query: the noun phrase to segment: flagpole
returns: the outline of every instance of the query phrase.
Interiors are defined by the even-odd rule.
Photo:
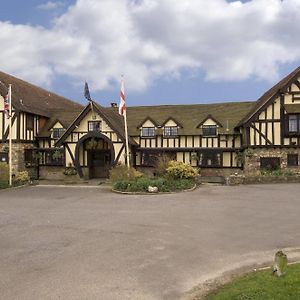
[[[9,120],[9,185],[12,186],[12,112],[11,89],[11,84],[9,84],[9,117],[10,115]]]

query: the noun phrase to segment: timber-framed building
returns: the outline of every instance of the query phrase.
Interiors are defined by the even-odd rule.
[[[138,169],[152,170],[158,158],[163,155],[175,160],[182,161],[201,168],[203,174],[226,174],[246,172],[258,172],[263,168],[288,168],[299,169],[300,141],[300,66],[270,89],[255,102],[236,102],[211,104],[173,105],[127,107],[127,113],[131,164]],[[123,117],[118,114],[116,107],[104,107],[94,101],[90,101],[85,107],[77,103],[4,73],[0,72],[0,161],[8,162],[8,140],[9,136],[8,123],[4,111],[4,98],[7,93],[7,86],[12,83],[12,117],[13,171],[28,170],[33,177],[62,179],[64,167],[73,166],[81,178],[98,178],[107,177],[109,169],[119,163],[125,163],[125,137]]]

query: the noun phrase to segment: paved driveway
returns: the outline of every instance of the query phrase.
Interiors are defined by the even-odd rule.
[[[193,192],[155,196],[128,196],[110,193],[104,189],[95,188],[31,187],[4,191],[0,191],[0,298],[5,300],[16,299],[123,299],[136,300],[179,299],[184,293],[213,273],[233,266],[229,259],[235,264],[253,262],[253,258],[261,259],[270,250],[285,247],[296,247],[300,245],[300,184],[285,184],[283,185],[260,185],[229,187],[215,186],[203,187]]]

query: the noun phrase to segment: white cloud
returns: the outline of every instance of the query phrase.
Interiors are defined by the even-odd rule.
[[[207,80],[245,80],[251,77],[267,80],[277,79],[279,64],[300,61],[300,41],[296,24],[300,14],[300,0],[253,0],[245,3],[238,1],[229,3],[224,0],[103,0],[79,0],[62,15],[53,21],[53,27],[48,29],[26,25],[14,25],[0,21],[0,38],[2,45],[10,45],[1,49],[0,62],[1,69],[43,85],[49,85],[56,75],[65,75],[71,77],[75,84],[87,79],[94,90],[110,88],[120,77],[123,72],[126,77],[126,87],[135,90],[144,90],[154,81],[162,77],[180,77],[182,70],[200,70],[205,72]]]
[[[65,4],[63,2],[57,1],[53,2],[55,1],[49,1],[43,4],[38,5],[37,8],[43,10],[54,10],[58,8],[63,7]]]

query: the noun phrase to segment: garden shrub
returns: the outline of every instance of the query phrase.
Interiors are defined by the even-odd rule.
[[[171,161],[170,157],[166,155],[161,155],[163,156],[158,157],[156,163],[155,162],[154,174],[157,176],[162,176],[166,175],[168,166],[170,161]]]
[[[1,161],[0,166],[0,181],[8,181],[9,179],[9,167],[7,163],[2,163]]]
[[[193,187],[195,183],[193,179],[175,179],[159,177],[157,178],[150,178],[142,177],[135,180],[124,180],[116,181],[113,185],[113,189],[126,192],[147,192],[149,186],[153,186],[157,187],[159,192],[168,192],[189,189]]]
[[[261,175],[267,177],[291,177],[296,175],[296,172],[294,170],[286,169],[277,169],[273,170],[263,170],[261,171]]]
[[[167,172],[168,177],[175,179],[190,179],[195,178],[198,174],[198,170],[193,167],[189,164],[177,161],[170,161],[166,170]]]
[[[128,170],[128,167],[124,165],[117,165],[117,166],[110,170],[109,175],[110,180],[114,183],[114,182],[121,181],[128,181],[135,180],[142,177],[143,175],[144,174],[131,167]]]
[[[8,181],[6,181],[0,180],[0,189],[4,189],[9,187],[9,185]]]
[[[13,179],[14,180],[14,184],[18,185],[19,184],[23,184],[29,182],[30,178],[28,172],[26,171],[21,171],[16,173]]]
[[[77,171],[75,167],[71,166],[70,167],[66,167],[63,172],[63,174],[69,176],[73,175],[77,175]]]

